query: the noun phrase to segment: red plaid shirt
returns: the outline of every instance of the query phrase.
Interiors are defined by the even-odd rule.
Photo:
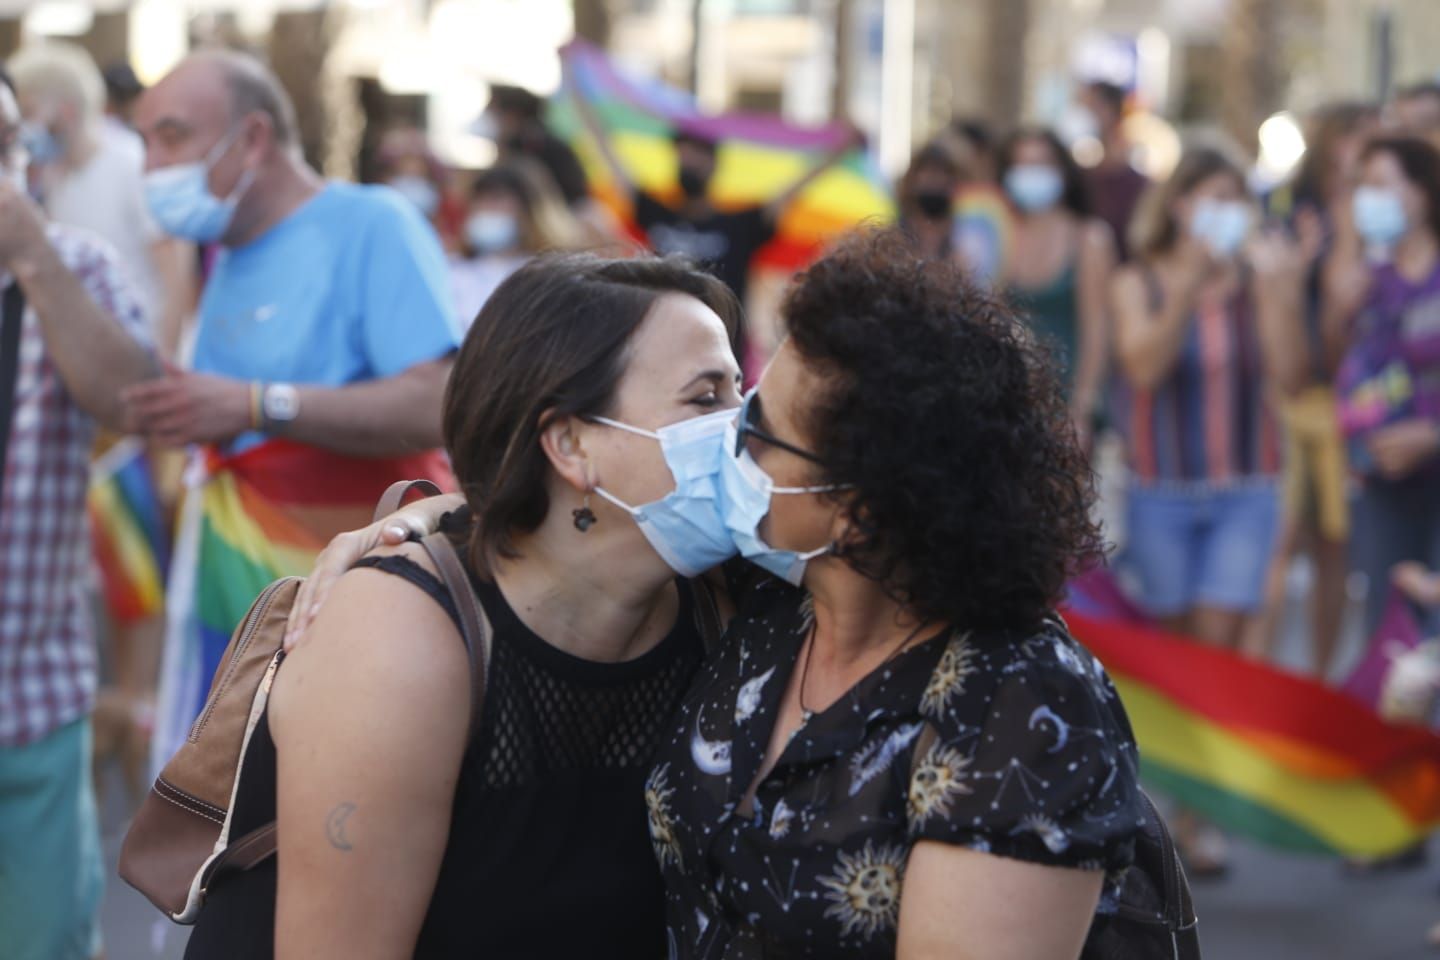
[[[89,594],[90,547],[85,503],[94,430],[93,421],[74,403],[48,355],[37,318],[29,308],[23,317],[14,413],[0,509],[0,746],[16,746],[36,741],[92,710],[96,680],[96,653]],[[140,340],[145,337],[143,312],[114,255],[101,241],[82,231],[51,224],[48,234],[62,260],[101,307]]]

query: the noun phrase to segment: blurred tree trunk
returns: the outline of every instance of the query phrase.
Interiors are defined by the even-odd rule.
[[[1280,0],[1230,0],[1222,43],[1221,120],[1225,130],[1242,148],[1253,154],[1256,148],[1258,125],[1280,107],[1283,90],[1284,44],[1280,31],[1282,13]]]
[[[984,85],[987,119],[999,129],[1008,129],[1018,125],[1023,112],[1026,72],[1026,54],[1025,43],[1030,24],[1030,0],[985,0],[986,34]]]
[[[7,58],[19,49],[21,37],[21,19],[17,17],[0,18],[0,58]]]
[[[609,0],[573,0],[574,26],[575,35],[603,49],[608,48],[612,19]]]
[[[308,163],[316,169],[325,170],[328,123],[325,99],[325,66],[333,36],[333,21],[325,8],[309,11],[282,11],[275,14],[268,45],[268,62],[294,103],[300,145]]]
[[[849,105],[853,62],[853,0],[834,0],[833,13],[833,80],[831,102],[831,117],[836,120],[849,118],[850,113]]]
[[[120,63],[128,63],[129,15],[128,9],[108,13],[94,12],[91,29],[84,35],[76,38],[80,46],[87,50],[101,69]]]

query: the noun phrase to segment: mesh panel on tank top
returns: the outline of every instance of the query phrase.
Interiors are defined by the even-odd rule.
[[[495,584],[476,578],[463,546],[469,516],[461,513],[445,515],[441,527],[451,537],[492,626],[493,640],[478,741],[467,750],[461,776],[473,787],[499,789],[523,786],[559,772],[647,768],[669,718],[683,696],[702,659],[704,650],[692,584],[682,577],[675,580],[680,600],[674,627],[653,649],[625,663],[600,663],[572,657],[541,640],[515,614]],[[403,557],[368,558],[360,563],[407,579],[433,597],[459,627],[459,616],[447,590],[433,574]]]
[[[639,660],[624,664],[566,663],[552,651],[536,651],[528,641],[540,642],[532,635],[520,636],[497,628],[484,721],[477,748],[484,788],[518,787],[558,771],[648,766],[670,714],[683,694],[700,660],[701,644],[686,602],[672,634]],[[626,676],[597,678],[584,676],[598,666],[614,670]],[[492,617],[503,616],[490,597],[482,597]]]

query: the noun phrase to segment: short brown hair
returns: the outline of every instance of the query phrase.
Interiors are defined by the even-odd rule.
[[[524,265],[497,288],[480,311],[457,355],[445,396],[442,429],[454,472],[476,521],[469,553],[476,572],[488,577],[495,556],[514,557],[513,535],[538,528],[550,507],[545,481],[548,462],[538,440],[549,422],[557,417],[605,415],[628,364],[630,339],[660,297],[671,292],[694,297],[716,312],[733,337],[741,311],[734,294],[720,281],[682,258],[645,256],[629,259],[607,259],[585,254],[543,254]]]

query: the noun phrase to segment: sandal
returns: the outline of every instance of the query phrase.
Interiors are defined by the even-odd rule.
[[[1350,858],[1342,861],[1342,873],[1355,879],[1419,869],[1428,864],[1428,851],[1426,843],[1420,842],[1388,856],[1369,858]]]
[[[1224,833],[1214,825],[1192,817],[1185,817],[1174,831],[1175,843],[1188,877],[1194,880],[1217,880],[1225,877],[1230,871],[1229,845]]]

